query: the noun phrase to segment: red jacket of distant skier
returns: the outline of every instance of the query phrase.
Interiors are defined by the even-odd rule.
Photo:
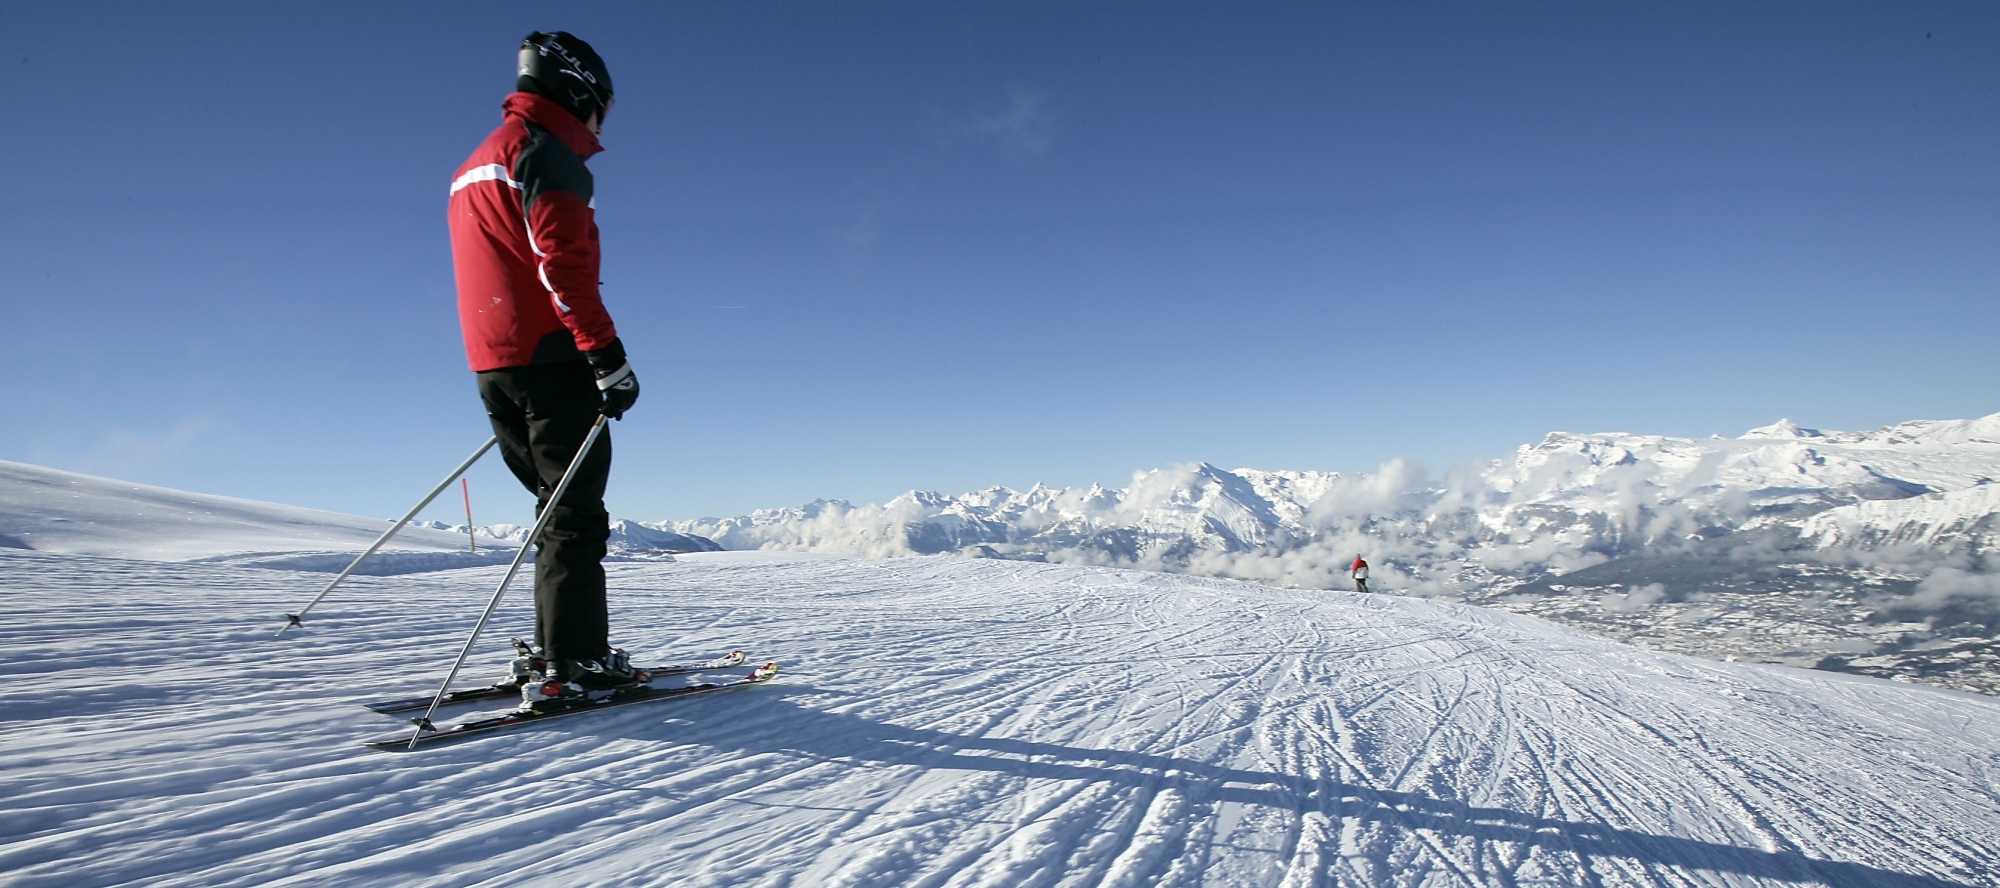
[[[570,112],[544,97],[515,92],[503,101],[504,121],[465,161],[452,181],[449,211],[460,320],[470,366],[474,372],[581,358],[581,352],[608,346],[618,334],[599,294],[599,244],[594,217],[593,178],[583,162],[603,149],[592,132]]]

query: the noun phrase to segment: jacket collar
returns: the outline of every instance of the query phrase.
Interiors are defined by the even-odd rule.
[[[571,112],[552,100],[527,92],[517,92],[507,96],[503,103],[503,110],[506,116],[523,118],[556,136],[581,159],[587,159],[604,149],[594,134]]]

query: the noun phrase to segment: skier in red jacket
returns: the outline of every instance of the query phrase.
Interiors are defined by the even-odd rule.
[[[1361,593],[1369,593],[1366,583],[1368,576],[1368,563],[1358,554],[1350,567],[1350,572],[1357,585],[1357,591]]]
[[[451,186],[449,213],[460,320],[471,369],[508,468],[552,515],[537,546],[535,570],[536,642],[548,664],[536,681],[524,681],[524,696],[546,683],[562,683],[565,694],[625,684],[634,679],[627,657],[609,644],[604,558],[610,527],[603,501],[612,455],[609,431],[601,434],[559,503],[548,501],[599,415],[620,418],[638,397],[638,384],[598,291],[599,257],[591,175],[584,162],[602,149],[597,138],[613,100],[609,73],[590,45],[564,32],[535,32],[522,42],[517,90],[503,101],[503,122],[458,169]]]

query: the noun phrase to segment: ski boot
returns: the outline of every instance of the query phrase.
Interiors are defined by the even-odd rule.
[[[522,684],[522,709],[539,712],[551,711],[647,682],[652,677],[643,670],[634,670],[626,653],[619,649],[612,649],[594,658],[545,660],[528,656],[532,665],[539,665]]]
[[[542,681],[547,670],[547,660],[535,652],[529,643],[515,636],[512,641],[518,656],[510,662],[508,675],[495,682],[495,686],[508,686],[523,687],[529,683]]]

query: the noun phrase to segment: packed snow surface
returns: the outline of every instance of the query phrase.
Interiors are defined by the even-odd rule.
[[[2000,885],[2000,700],[1888,682],[1645,652],[1527,618],[1454,604],[1093,567],[939,557],[881,561],[735,552],[610,566],[616,638],[646,660],[747,650],[784,668],[771,684],[588,715],[436,749],[379,754],[356,744],[408,726],[355,704],[434,688],[502,571],[488,565],[350,581],[301,629],[273,639],[281,614],[319,584],[320,573],[14,551],[0,553],[0,598],[11,617],[0,648],[17,690],[0,725],[0,880],[11,886],[144,885],[839,886]],[[531,626],[530,595],[518,589],[473,654],[472,676],[499,672],[508,636]]]

